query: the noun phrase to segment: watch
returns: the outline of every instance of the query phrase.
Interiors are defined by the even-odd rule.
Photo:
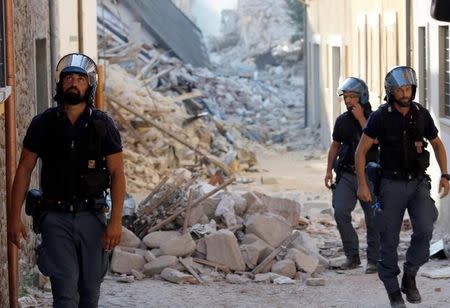
[[[450,181],[450,176],[447,172],[446,174],[443,174],[442,173],[441,178],[445,178],[446,180]]]

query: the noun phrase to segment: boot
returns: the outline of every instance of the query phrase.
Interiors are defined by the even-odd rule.
[[[372,274],[377,272],[377,266],[376,262],[370,261],[368,261],[367,264],[365,271],[366,274]]]
[[[400,291],[397,291],[389,294],[388,295],[390,302],[392,308],[406,308],[405,302],[404,301],[402,297],[402,295]]]
[[[402,278],[401,289],[402,292],[405,293],[407,301],[411,303],[420,303],[421,301],[421,296],[416,286],[415,276],[410,274],[404,273]]]
[[[346,261],[339,267],[342,270],[348,270],[353,269],[359,266],[361,263],[359,255],[358,255],[351,257],[347,257]]]

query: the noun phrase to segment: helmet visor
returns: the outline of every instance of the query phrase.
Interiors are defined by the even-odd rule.
[[[338,87],[337,92],[337,96],[341,96],[346,92],[353,92],[357,93],[361,95],[365,92],[365,88],[360,81],[354,78],[348,78]]]
[[[412,69],[408,67],[399,67],[392,70],[386,80],[387,84],[387,85],[391,90],[396,87],[399,87],[407,85],[412,85],[416,86],[417,84],[415,71]]]
[[[93,86],[97,84],[97,68],[95,62],[90,58],[84,55],[73,53],[75,54],[70,54],[63,57],[59,62],[56,69],[56,82],[59,83],[61,73],[71,73],[86,74],[88,77],[89,85]]]

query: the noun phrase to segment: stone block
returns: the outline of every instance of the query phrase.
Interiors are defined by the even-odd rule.
[[[155,231],[157,232],[152,232],[146,235],[143,239],[143,241],[148,248],[158,248],[164,243],[168,241],[173,238],[181,236],[181,234],[177,231]]]
[[[255,234],[256,236],[260,238],[273,247],[278,247],[286,237],[288,237],[291,232],[291,227],[289,223],[282,217],[278,215],[271,213],[267,213],[261,214],[253,214],[248,217],[245,223],[246,228],[246,232]]]
[[[111,262],[111,271],[118,273],[125,274],[131,274],[131,270],[133,269],[138,271],[142,270],[145,263],[144,255],[145,251],[135,248],[116,246],[113,251]]]
[[[161,244],[160,249],[162,255],[183,256],[189,255],[196,250],[196,244],[189,233],[186,234],[179,237],[175,237],[170,239],[166,242]]]
[[[237,271],[245,271],[245,264],[242,257],[237,240],[233,233],[230,230],[223,229],[216,232],[205,237],[206,242],[207,254],[207,260],[219,263],[226,265],[231,269]]]
[[[294,261],[287,259],[289,260],[282,260],[275,263],[272,266],[271,272],[284,276],[291,278],[294,278],[297,271],[296,268]]]

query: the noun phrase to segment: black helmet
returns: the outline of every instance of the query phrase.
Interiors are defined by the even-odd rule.
[[[60,82],[64,74],[74,73],[87,75],[89,87],[87,95],[89,104],[93,104],[98,80],[97,67],[94,61],[89,57],[83,54],[77,53],[72,53],[68,54],[61,58],[57,65],[56,69],[55,76],[57,87],[57,92],[55,96],[55,101],[59,102],[61,95],[61,87]]]
[[[396,66],[389,71],[386,76],[384,85],[388,102],[392,99],[392,92],[394,88],[400,87],[408,85],[411,85],[413,89],[412,94],[411,100],[414,100],[417,86],[417,82],[415,70],[410,67],[406,66]]]
[[[365,82],[362,80],[358,78],[354,77],[350,77],[346,79],[345,79],[339,87],[337,92],[338,96],[342,95],[346,92],[354,92],[359,94],[360,96],[360,104],[367,104],[369,101],[369,93],[368,88]]]

